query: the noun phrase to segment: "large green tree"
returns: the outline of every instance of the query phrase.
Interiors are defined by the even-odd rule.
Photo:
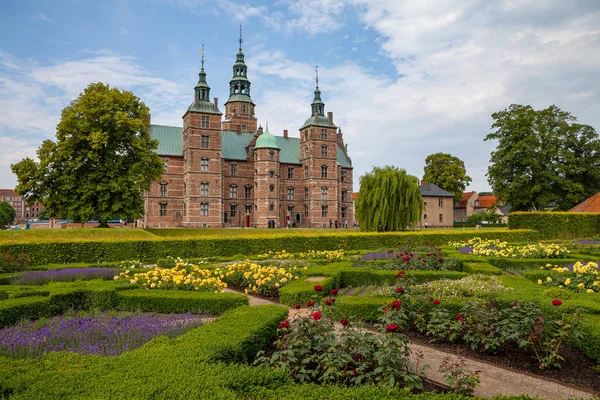
[[[460,201],[462,197],[463,193],[467,186],[472,180],[466,173],[466,169],[463,161],[456,157],[449,154],[440,152],[428,156],[425,161],[423,182],[433,184],[453,194],[455,201]]]
[[[16,214],[15,210],[11,204],[5,201],[0,201],[0,230],[15,220]]]
[[[575,123],[575,117],[553,105],[543,110],[534,110],[531,106],[511,105],[508,109],[492,114],[494,121],[492,128],[497,130],[486,136],[485,140],[498,140],[497,149],[492,153],[487,175],[490,184],[500,201],[511,205],[513,211],[538,210],[546,205],[555,204],[560,210],[566,210],[600,191],[600,140],[593,127]]]
[[[59,216],[83,222],[92,219],[98,219],[103,227],[110,218],[134,219],[141,216],[144,208],[141,192],[149,189],[152,182],[160,177],[163,170],[163,163],[156,153],[158,142],[151,139],[147,125],[150,109],[130,91],[122,91],[102,83],[95,83],[89,85],[80,96],[62,111],[62,118],[57,127],[56,142],[45,140],[37,151],[39,162],[27,158],[11,166],[18,179],[17,193],[23,195],[29,204],[36,200],[42,203],[50,216]]]
[[[374,167],[371,173],[364,174],[360,180],[360,189],[356,203],[356,217],[359,222],[361,230],[368,231],[392,231],[405,230],[409,224],[416,224],[420,219],[423,207],[423,201],[420,193],[419,182],[417,178],[406,173],[406,171],[392,166],[387,166],[383,168]]]

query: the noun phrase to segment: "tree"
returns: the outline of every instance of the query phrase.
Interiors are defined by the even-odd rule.
[[[362,230],[369,231],[392,231],[405,230],[408,225],[417,223],[420,219],[423,207],[423,201],[420,193],[419,182],[417,178],[407,174],[405,170],[390,166],[384,168],[374,167],[371,173],[364,174],[360,180],[360,191],[356,203],[356,216]]]
[[[29,204],[36,200],[43,204],[50,216],[60,216],[82,222],[95,218],[105,227],[106,221],[117,216],[122,219],[132,219],[140,217],[143,213],[144,205],[141,192],[149,189],[152,182],[160,177],[164,164],[155,152],[159,142],[151,139],[147,125],[150,110],[132,92],[119,90],[102,83],[95,83],[89,85],[79,97],[63,110],[61,120],[57,127],[56,142],[46,140],[38,150],[39,163],[27,158],[11,166],[18,179],[17,193],[22,194]]]
[[[497,130],[486,136],[485,140],[498,140],[497,149],[492,152],[487,174],[490,185],[501,202],[511,205],[513,211],[538,210],[549,204],[556,204],[560,210],[567,210],[594,194],[600,191],[600,141],[593,127],[574,123],[575,117],[553,105],[543,110],[536,111],[530,106],[516,105],[512,104],[508,109],[492,114],[494,121],[492,128]]]
[[[445,153],[436,153],[428,156],[425,161],[423,182],[433,184],[453,194],[455,201],[460,201],[462,197],[463,193],[467,186],[472,180],[466,173],[466,169],[463,161],[456,157]]]
[[[12,205],[5,201],[0,201],[0,229],[6,226],[15,220],[16,216],[16,212]]]

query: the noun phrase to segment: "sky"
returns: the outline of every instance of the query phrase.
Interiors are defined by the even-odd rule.
[[[91,83],[101,81],[122,89],[131,90],[150,107],[153,124],[182,126],[182,115],[192,101],[200,65],[200,48],[205,45],[205,68],[212,97],[218,97],[221,109],[227,98],[239,36],[239,25],[243,25],[243,44],[257,117],[263,126],[268,120],[270,132],[280,136],[285,128],[293,137],[309,115],[315,83],[315,64],[319,66],[319,84],[326,110],[334,112],[334,123],[341,127],[354,168],[354,190],[358,190],[359,177],[376,166],[394,165],[421,179],[426,156],[440,151],[462,158],[473,181],[467,190],[489,191],[486,173],[495,141],[483,142],[493,123],[491,114],[515,104],[528,104],[539,110],[554,104],[577,117],[579,122],[600,129],[600,0],[430,0],[426,1],[402,0],[216,0],[12,0],[0,1],[0,188],[14,188],[17,181],[9,166],[25,157],[34,157],[43,140],[54,139],[61,111]]]

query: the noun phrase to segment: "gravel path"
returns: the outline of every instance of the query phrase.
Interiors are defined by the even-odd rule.
[[[475,391],[475,395],[482,397],[493,397],[499,394],[516,396],[521,395],[537,396],[541,399],[549,400],[586,399],[599,398],[600,394],[582,389],[549,379],[536,376],[511,369],[498,366],[470,358],[466,358],[468,370],[479,370],[481,382]],[[445,357],[456,357],[455,354],[447,353],[421,344],[411,343],[413,361],[417,361],[417,354],[422,354],[424,358],[421,364],[426,363],[430,366],[425,372],[425,376],[432,381],[444,384],[444,380],[438,370]],[[254,295],[248,295],[250,306],[270,304],[281,304],[277,302]],[[305,308],[299,310],[290,307],[290,319],[309,315],[310,311]],[[229,288],[225,291],[240,293]],[[337,328],[341,329],[341,325]]]

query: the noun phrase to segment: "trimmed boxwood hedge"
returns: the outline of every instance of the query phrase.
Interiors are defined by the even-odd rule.
[[[509,214],[508,223],[510,229],[533,229],[539,231],[543,238],[561,238],[573,235],[580,237],[588,237],[596,235],[600,232],[600,213],[550,212],[514,212]]]
[[[248,297],[241,294],[233,293],[226,293],[220,294],[201,292],[178,291],[172,290],[155,290],[138,289],[119,292],[118,309],[134,311],[148,311],[164,313],[182,313],[191,312],[212,315],[221,314],[228,310],[242,306],[248,305]]]
[[[500,230],[467,232],[449,230],[445,231],[420,231],[381,233],[326,234],[322,233],[295,236],[285,235],[269,235],[246,237],[222,238],[166,239],[148,240],[96,241],[77,242],[0,244],[0,252],[6,252],[12,255],[24,253],[29,256],[32,264],[41,264],[83,262],[115,261],[139,259],[143,261],[152,261],[169,256],[173,256],[185,258],[223,256],[231,256],[237,254],[260,254],[272,251],[304,252],[310,250],[333,250],[337,249],[352,250],[370,248],[395,247],[399,241],[404,241],[410,238],[415,245],[428,243],[440,246],[451,241],[464,241],[476,236],[513,242],[518,241],[538,241],[540,237],[538,232],[530,230]]]
[[[488,263],[483,262],[479,263],[468,262],[464,262],[462,268],[464,272],[471,274],[502,275],[502,270]]]

